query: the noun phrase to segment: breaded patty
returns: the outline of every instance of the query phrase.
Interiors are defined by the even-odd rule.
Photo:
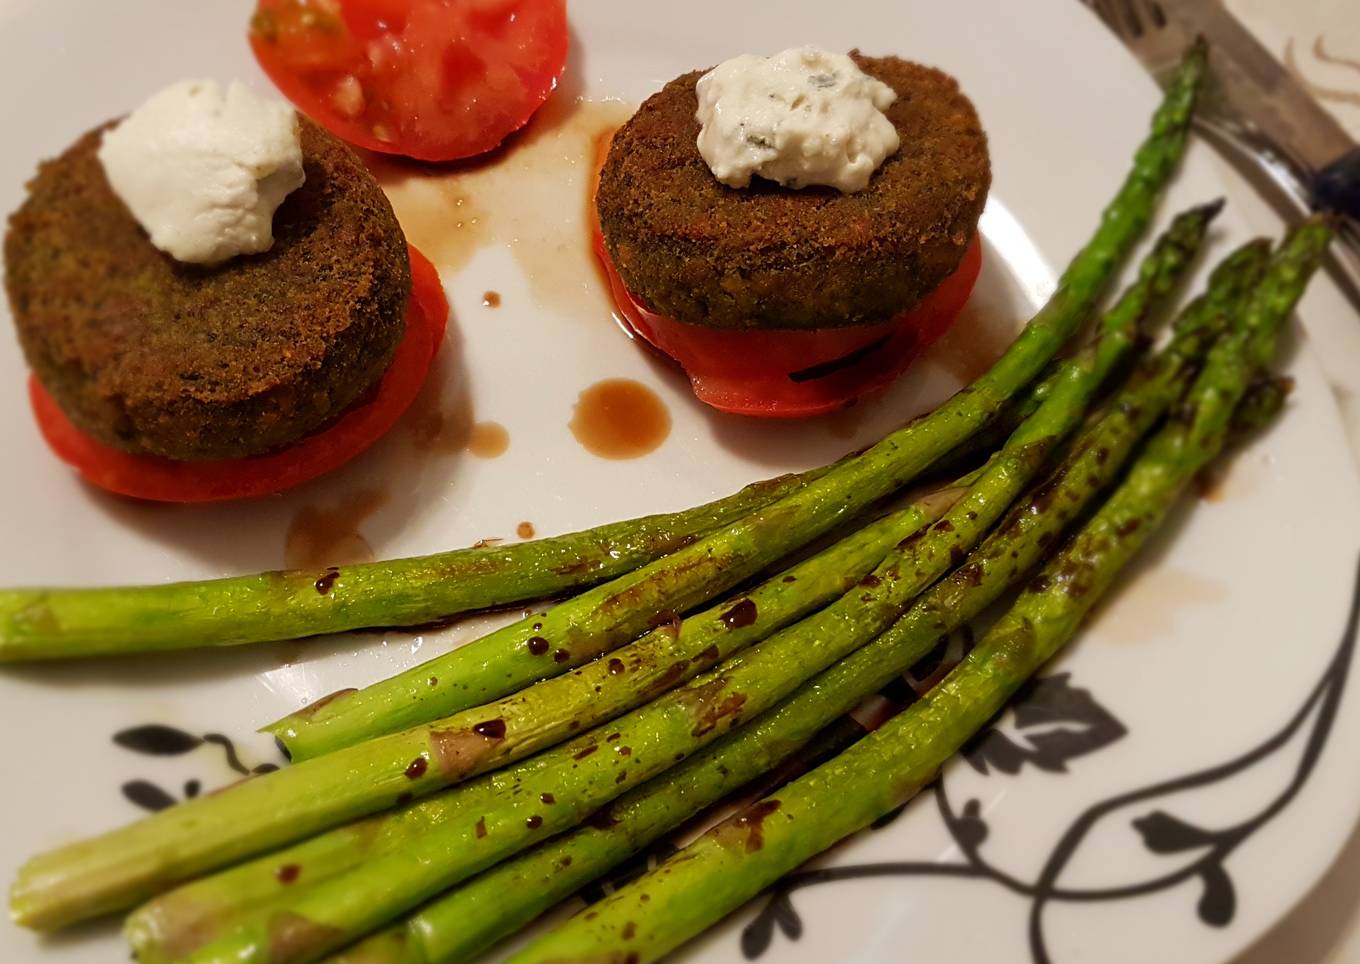
[[[275,212],[273,249],[211,267],[182,264],[156,249],[111,187],[95,154],[105,127],[89,132],[59,157],[41,165],[22,207],[11,218],[5,242],[6,285],[21,345],[35,374],[77,426],[100,440],[131,452],[191,461],[242,457],[284,447],[335,419],[374,385],[390,362],[402,335],[411,282],[405,239],[385,195],[354,153],[340,141],[305,119],[300,120],[306,182]]]
[[[975,232],[991,180],[986,138],[974,108],[950,75],[893,57],[873,58],[851,53],[861,69],[892,87],[899,99],[885,112],[901,136],[901,149],[885,161],[864,191],[844,195],[832,188],[788,189],[757,177],[750,188],[728,188],[714,177],[697,150],[697,71],[679,77],[650,98],[616,134],[600,178],[597,207],[608,250],[627,287],[655,311],[684,322],[722,327],[817,328],[882,322],[915,304],[955,270]]]

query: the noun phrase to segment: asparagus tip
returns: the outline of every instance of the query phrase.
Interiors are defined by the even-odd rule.
[[[1206,220],[1212,220],[1222,211],[1226,204],[1226,198],[1222,196],[1204,203],[1192,209]]]

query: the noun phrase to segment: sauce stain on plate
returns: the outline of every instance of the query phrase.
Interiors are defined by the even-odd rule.
[[[476,457],[486,459],[498,457],[508,449],[510,441],[509,433],[499,422],[475,420],[471,401],[465,391],[458,391],[451,401],[433,390],[424,392],[410,412],[405,423],[407,432],[416,450],[420,452],[447,456],[467,452]]]
[[[1269,467],[1268,463],[1243,452],[1229,453],[1229,460],[1216,463],[1203,470],[1195,479],[1195,490],[1201,501],[1217,503],[1240,498],[1249,498],[1256,494],[1265,481]]]
[[[519,523],[516,529],[516,534],[520,539],[529,540],[534,538],[535,534],[535,528],[532,522],[524,521]]]
[[[1120,643],[1136,643],[1166,638],[1175,635],[1176,615],[1186,607],[1220,607],[1228,597],[1228,589],[1222,583],[1161,563],[1128,578],[1107,605],[1097,611],[1098,636]]]
[[[501,424],[491,421],[475,423],[471,428],[466,446],[468,452],[477,457],[486,459],[499,457],[507,451],[510,441],[509,433]]]
[[[334,503],[306,505],[298,509],[291,520],[285,537],[284,566],[291,569],[310,569],[370,562],[375,558],[372,547],[359,531],[359,526],[388,501],[388,493],[379,489],[364,489],[343,496]]]
[[[651,389],[632,379],[607,379],[591,385],[580,393],[569,427],[577,440],[588,452],[603,458],[618,460],[638,458],[654,451],[665,441],[671,431],[671,416],[664,403]]]
[[[456,176],[428,174],[414,164],[371,155],[364,158],[387,194],[407,239],[442,271],[455,271],[462,267],[489,238],[486,209],[473,200],[473,196]]]
[[[548,100],[521,133],[508,140],[505,146],[483,158],[441,166],[423,165],[365,155],[365,159],[383,187],[408,238],[445,272],[458,272],[478,249],[495,245],[508,247],[528,282],[529,293],[539,305],[588,320],[609,317],[610,304],[594,267],[586,208],[562,203],[563,196],[587,196],[594,175],[596,147],[601,135],[618,127],[634,110],[622,102],[575,99],[560,94]]]

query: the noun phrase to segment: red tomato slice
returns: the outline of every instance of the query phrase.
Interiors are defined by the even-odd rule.
[[[302,111],[342,139],[368,149],[430,161],[447,161],[487,152],[524,124],[555,88],[565,68],[568,44],[565,0],[259,0],[248,35],[263,70]]]
[[[835,411],[892,382],[930,345],[949,329],[969,299],[981,267],[981,248],[975,235],[957,270],[916,306],[884,324],[801,331],[760,329],[730,330],[683,323],[650,311],[627,289],[607,253],[599,228],[594,233],[595,251],[604,268],[616,306],[625,324],[643,340],[679,363],[689,377],[696,397],[717,409],[734,414],[786,418],[805,417]]]
[[[41,434],[55,453],[78,471],[86,481],[117,494],[151,501],[193,503],[246,498],[278,493],[334,470],[357,456],[388,432],[417,396],[444,336],[449,307],[436,270],[416,249],[409,248],[413,286],[406,316],[406,329],[392,362],[370,397],[345,413],[330,426],[281,451],[247,458],[201,462],[188,462],[128,453],[106,445],[77,429],[35,377],[29,380],[30,400]]]

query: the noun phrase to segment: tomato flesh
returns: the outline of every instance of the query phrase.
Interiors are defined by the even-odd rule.
[[[248,37],[259,63],[281,91],[305,113],[342,139],[364,148],[429,161],[449,161],[489,151],[522,126],[554,90],[565,68],[568,40],[565,0],[259,0]]]
[[[39,429],[50,448],[91,484],[117,494],[150,501],[196,503],[254,497],[282,492],[333,470],[357,456],[388,432],[417,396],[445,334],[449,306],[434,265],[411,247],[412,292],[406,315],[406,329],[393,360],[369,398],[350,409],[331,425],[278,452],[237,459],[191,462],[128,453],[102,443],[77,428],[36,378],[29,377],[30,400]]]
[[[608,254],[601,231],[596,226],[593,246],[603,267],[622,323],[634,334],[681,365],[697,397],[714,408],[737,415],[784,418],[806,417],[835,411],[888,384],[900,376],[921,353],[949,329],[969,299],[981,268],[981,247],[975,235],[956,270],[915,307],[882,324],[810,330],[722,329],[684,323],[649,310],[625,285]]]

